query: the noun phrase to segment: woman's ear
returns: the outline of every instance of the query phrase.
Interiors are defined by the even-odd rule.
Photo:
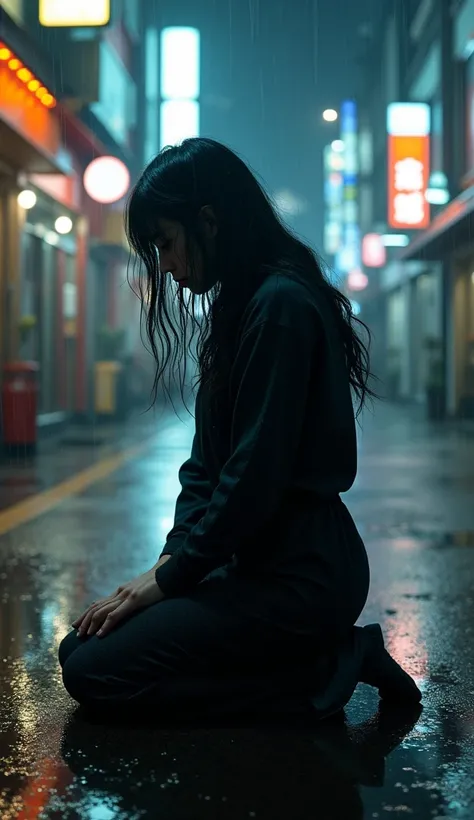
[[[208,205],[202,207],[199,214],[199,218],[204,237],[206,239],[214,239],[217,234],[217,221],[212,207]]]

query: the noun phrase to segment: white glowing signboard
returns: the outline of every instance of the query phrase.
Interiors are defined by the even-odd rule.
[[[108,25],[110,18],[110,0],[39,0],[39,23],[45,27],[94,27]]]

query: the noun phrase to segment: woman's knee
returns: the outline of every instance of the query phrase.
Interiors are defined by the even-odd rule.
[[[69,695],[80,704],[84,704],[92,702],[101,696],[104,697],[104,692],[98,691],[105,688],[99,685],[105,683],[106,676],[101,674],[97,666],[97,658],[94,653],[89,652],[87,644],[82,640],[82,646],[75,651],[70,653],[66,659],[62,667],[62,677],[64,686]]]
[[[78,636],[77,630],[73,630],[64,637],[59,646],[58,651],[58,657],[61,667],[63,667],[70,656],[75,650],[81,646],[81,641]]]
[[[131,671],[119,652],[110,652],[105,645],[107,638],[101,640],[95,636],[85,639],[80,639],[80,644],[76,651],[70,653],[65,662],[62,669],[62,675],[64,687],[73,699],[82,705],[92,707],[96,706],[103,707],[110,705],[119,704],[135,696],[142,685],[136,674]]]

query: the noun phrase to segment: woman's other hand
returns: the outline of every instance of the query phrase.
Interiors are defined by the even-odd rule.
[[[170,555],[164,555],[153,568],[124,585],[119,586],[116,591],[109,596],[92,603],[79,618],[74,621],[72,626],[77,629],[80,637],[96,634],[102,638],[107,634],[123,619],[130,616],[134,611],[163,601],[165,597],[156,582],[155,575],[155,570],[169,559]]]

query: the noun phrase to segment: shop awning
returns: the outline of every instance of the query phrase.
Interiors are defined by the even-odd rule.
[[[45,148],[35,144],[24,136],[17,130],[11,127],[7,121],[3,118],[0,110],[0,159],[15,171],[20,170],[28,174],[35,173],[60,174],[67,173],[69,169],[61,160],[60,155],[51,153]]]
[[[451,253],[474,240],[474,186],[469,188],[452,201],[448,205],[432,222],[429,228],[418,235],[407,247],[400,251],[397,259],[401,260],[440,261]]]

